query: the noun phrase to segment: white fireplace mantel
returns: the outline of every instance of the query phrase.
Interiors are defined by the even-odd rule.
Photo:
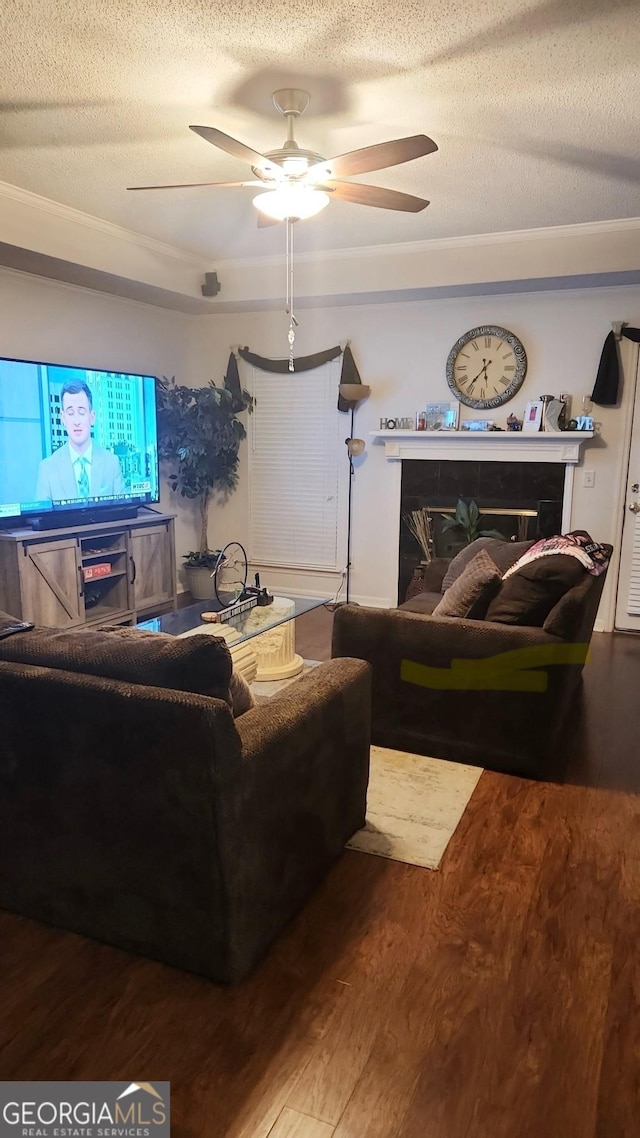
[[[594,432],[582,431],[528,433],[524,432],[496,431],[475,432],[471,431],[433,431],[381,430],[371,432],[371,438],[384,444],[385,456],[388,460],[442,460],[452,459],[475,461],[544,462],[572,465],[580,462],[580,447],[594,437]]]
[[[372,441],[383,444],[389,473],[389,495],[388,510],[389,526],[398,526],[389,536],[391,548],[396,551],[388,582],[389,604],[396,604],[398,574],[402,471],[402,460],[439,460],[560,463],[564,465],[564,487],[562,509],[562,532],[568,532],[571,528],[574,477],[576,465],[580,462],[580,448],[594,438],[594,432],[583,431],[554,433],[550,432],[530,433],[526,432],[490,431],[485,432],[453,431],[419,432],[414,430],[391,430],[371,431]]]

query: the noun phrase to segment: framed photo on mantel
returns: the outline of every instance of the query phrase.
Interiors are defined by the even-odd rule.
[[[492,430],[495,424],[495,420],[481,419],[468,419],[466,420],[462,420],[460,428],[462,431],[473,432],[484,432]]]
[[[439,402],[427,403],[425,408],[426,418],[426,431],[456,431],[458,427],[459,405],[458,400],[447,402]]]
[[[536,401],[529,401],[526,405],[522,428],[522,433],[538,433],[541,427],[543,406],[542,401],[538,400]]]

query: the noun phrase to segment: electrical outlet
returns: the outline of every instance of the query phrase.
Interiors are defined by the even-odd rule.
[[[585,469],[583,473],[583,486],[586,488],[593,488],[595,485],[595,471]]]

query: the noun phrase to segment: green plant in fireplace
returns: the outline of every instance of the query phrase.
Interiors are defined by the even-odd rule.
[[[448,514],[442,515],[442,531],[453,530],[463,534],[466,544],[470,544],[479,537],[491,537],[506,540],[505,535],[494,529],[487,529],[481,528],[483,515],[481,514],[475,501],[471,500],[468,504],[459,497],[454,515]]]

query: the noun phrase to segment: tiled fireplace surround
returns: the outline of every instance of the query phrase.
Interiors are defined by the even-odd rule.
[[[398,600],[402,601],[413,572],[423,555],[401,518],[414,509],[426,506],[432,507],[436,533],[441,509],[454,513],[458,499],[475,500],[483,516],[483,528],[498,530],[508,538],[536,537],[570,528],[574,465],[579,461],[581,445],[592,436],[587,433],[566,432],[561,435],[516,436],[498,432],[474,437],[460,433],[380,431],[372,434],[384,444],[387,458],[396,478],[398,505]],[[447,545],[458,540],[457,534],[444,533],[437,554],[448,556],[452,551]],[[517,512],[511,514],[491,515],[491,508]]]
[[[474,500],[482,513],[482,528],[497,530],[507,538],[516,540],[531,539],[556,533],[561,529],[565,470],[561,463],[526,463],[435,459],[430,461],[407,460],[402,463],[401,517],[423,506],[431,507],[434,526],[436,556],[452,556],[462,544],[462,538],[454,531],[441,531],[442,507],[454,514],[458,499]],[[398,594],[402,601],[416,563],[423,556],[406,525],[402,523],[400,530]],[[522,514],[491,514],[494,508],[502,510],[522,510]]]

